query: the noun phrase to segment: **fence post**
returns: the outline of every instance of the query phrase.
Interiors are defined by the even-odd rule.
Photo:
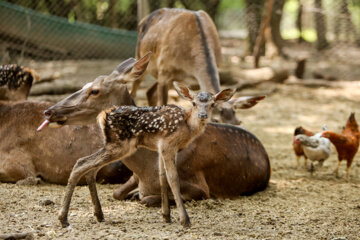
[[[148,0],[137,0],[137,17],[138,23],[146,16],[149,14],[149,7]]]

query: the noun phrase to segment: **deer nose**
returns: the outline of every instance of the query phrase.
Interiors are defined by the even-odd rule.
[[[201,119],[207,119],[208,117],[207,113],[200,112],[199,114],[198,112],[198,118]]]
[[[46,110],[43,112],[44,116],[48,119],[53,115],[53,111],[48,109],[49,110]]]

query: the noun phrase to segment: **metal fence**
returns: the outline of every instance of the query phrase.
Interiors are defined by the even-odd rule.
[[[0,60],[13,62],[23,58],[39,60],[90,59],[122,59],[134,55],[136,40],[137,13],[139,0],[60,0],[35,0],[31,1],[23,0],[0,0]],[[273,9],[273,16],[281,16],[280,28],[282,38],[293,40],[280,41],[284,48],[284,53],[293,56],[298,54],[296,46],[304,50],[310,63],[343,79],[360,79],[354,68],[359,68],[360,24],[360,0],[275,0],[275,5],[279,4],[284,7]],[[222,38],[228,38],[237,39],[242,42],[240,54],[250,55],[252,50],[251,43],[256,38],[264,12],[266,0],[244,0],[240,1],[220,0],[168,0],[164,1],[148,0],[149,12],[162,7],[180,7],[194,10],[203,9],[214,19]]]

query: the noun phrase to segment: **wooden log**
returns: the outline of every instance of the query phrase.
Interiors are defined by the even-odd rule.
[[[338,82],[330,81],[322,79],[299,79],[294,76],[291,76],[286,82],[285,80],[285,84],[290,85],[299,85],[313,88],[324,87],[329,87],[327,88],[333,87],[331,88],[339,87],[343,87],[347,84],[344,84],[344,82]]]
[[[264,17],[261,23],[260,27],[260,31],[256,39],[256,42],[254,48],[254,54],[253,52],[254,58],[254,67],[257,68],[259,67],[260,51],[262,46],[263,46],[265,39],[265,32],[266,28],[268,28],[271,18],[273,5],[274,4],[274,0],[267,0],[266,8],[266,12]]]
[[[289,71],[285,69],[277,69],[269,67],[264,67],[262,68],[252,69],[248,69],[234,72],[234,75],[244,80],[245,81],[252,81],[256,82],[259,81],[263,81],[284,82],[289,76]]]
[[[23,239],[30,240],[34,239],[34,237],[32,233],[16,233],[12,234],[1,234],[0,236],[0,240],[10,240]]]

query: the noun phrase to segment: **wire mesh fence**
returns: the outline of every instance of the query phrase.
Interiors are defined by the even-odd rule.
[[[63,0],[59,1],[51,0],[35,0],[31,1],[21,0],[0,0],[0,57],[2,63],[18,61],[23,58],[39,60],[92,59],[123,59],[134,55],[137,35],[136,31],[139,0]],[[283,50],[284,55],[294,56],[299,53],[293,50],[299,45],[306,53],[306,57],[310,63],[314,63],[325,71],[333,72],[338,78],[349,79],[359,78],[352,70],[360,65],[358,58],[360,42],[360,0],[275,0],[273,10],[271,24],[274,40]],[[239,52],[244,55],[251,55],[265,11],[266,0],[244,0],[240,1],[220,0],[168,0],[164,1],[152,0],[147,0],[150,12],[162,7],[177,7],[195,10],[204,9],[214,20],[222,38],[229,38],[241,41]]]

